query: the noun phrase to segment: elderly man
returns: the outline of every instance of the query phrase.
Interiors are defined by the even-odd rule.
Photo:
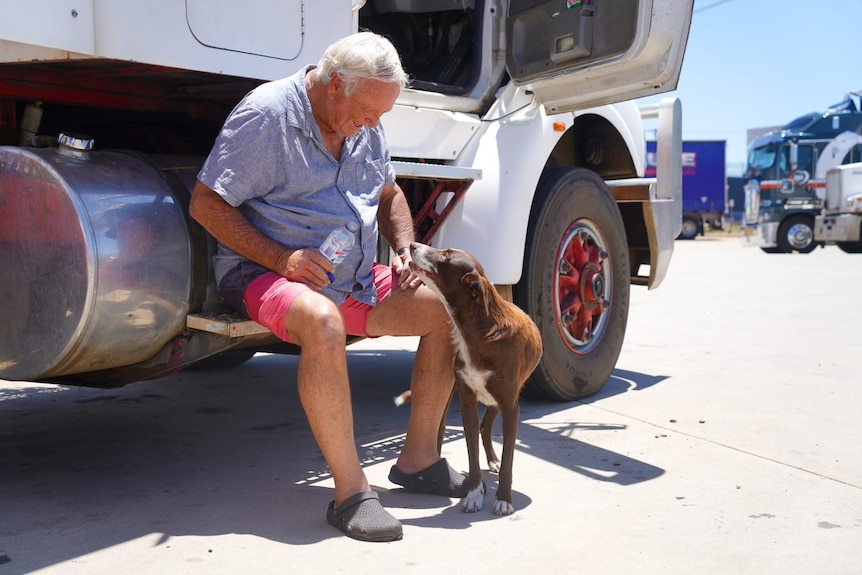
[[[291,77],[261,85],[246,96],[231,113],[198,177],[191,201],[191,215],[219,241],[213,264],[220,292],[231,307],[266,326],[281,339],[300,345],[298,376],[299,395],[314,436],[333,475],[335,490],[326,519],[353,539],[388,542],[402,537],[401,523],[383,508],[364,475],[355,447],[345,345],[346,335],[373,337],[385,335],[421,336],[412,372],[412,406],[405,444],[388,478],[409,490],[462,498],[467,483],[437,452],[437,430],[453,385],[453,351],[447,314],[433,293],[410,272],[408,246],[414,238],[412,219],[406,199],[397,183],[379,118],[392,108],[407,79],[393,45],[381,37],[365,31],[340,40],[327,49],[317,66],[308,66]],[[356,225],[356,245],[336,267],[317,250],[331,230],[351,222]],[[390,267],[375,263],[378,231],[398,255]]]

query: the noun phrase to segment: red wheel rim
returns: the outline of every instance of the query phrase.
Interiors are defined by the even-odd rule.
[[[564,235],[557,251],[557,271],[554,288],[554,307],[556,324],[561,338],[572,352],[578,354],[588,354],[601,338],[606,322],[607,311],[611,303],[612,270],[608,262],[607,244],[597,225],[591,220],[585,218],[574,221]]]

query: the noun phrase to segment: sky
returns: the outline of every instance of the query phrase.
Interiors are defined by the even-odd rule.
[[[726,140],[727,176],[740,176],[745,164],[748,129],[782,125],[808,112],[821,111],[843,100],[848,92],[862,89],[862,0],[695,0],[692,23],[678,87],[672,92],[638,101],[649,102],[672,95],[681,99],[683,113],[683,139],[688,140]]]

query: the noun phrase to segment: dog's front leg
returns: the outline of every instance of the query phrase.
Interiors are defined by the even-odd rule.
[[[508,515],[514,513],[514,508],[512,500],[512,481],[513,459],[519,423],[519,405],[516,400],[514,404],[501,408],[503,433],[503,445],[502,458],[498,481],[498,487],[496,493],[496,499],[493,511],[496,515]]]
[[[480,428],[482,443],[485,453],[489,469],[492,473],[499,473],[500,467],[500,460],[495,451],[493,444],[492,438],[494,421],[499,413],[499,409],[495,406],[486,406],[484,414],[482,418]]]
[[[469,464],[468,491],[461,503],[463,512],[476,512],[482,509],[484,490],[484,485],[482,481],[482,474],[479,464],[479,428],[478,405],[476,394],[470,387],[462,382],[459,377],[457,384],[461,407],[462,421],[468,454]]]
[[[453,381],[453,386],[444,410],[441,419],[438,429],[437,446],[437,451],[438,455],[442,455],[442,447],[445,437],[447,417],[451,406],[452,399],[454,395],[456,387],[456,385]]]

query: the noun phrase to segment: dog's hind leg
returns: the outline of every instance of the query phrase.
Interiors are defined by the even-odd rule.
[[[461,500],[462,512],[476,512],[482,509],[484,493],[484,485],[482,481],[482,474],[479,464],[479,436],[480,432],[478,412],[478,403],[476,395],[470,387],[459,380],[457,384],[461,407],[461,411],[464,434],[467,446],[469,463],[468,490],[467,495]]]
[[[500,410],[495,406],[486,406],[484,414],[482,418],[480,428],[482,443],[484,449],[489,470],[494,473],[499,473],[500,467],[500,460],[495,451],[492,440],[493,428],[494,422]]]
[[[516,399],[513,405],[501,408],[503,433],[503,445],[502,458],[498,481],[498,487],[496,493],[496,499],[493,511],[496,515],[508,515],[514,513],[514,508],[512,500],[512,481],[513,459],[519,423],[519,405]]]

